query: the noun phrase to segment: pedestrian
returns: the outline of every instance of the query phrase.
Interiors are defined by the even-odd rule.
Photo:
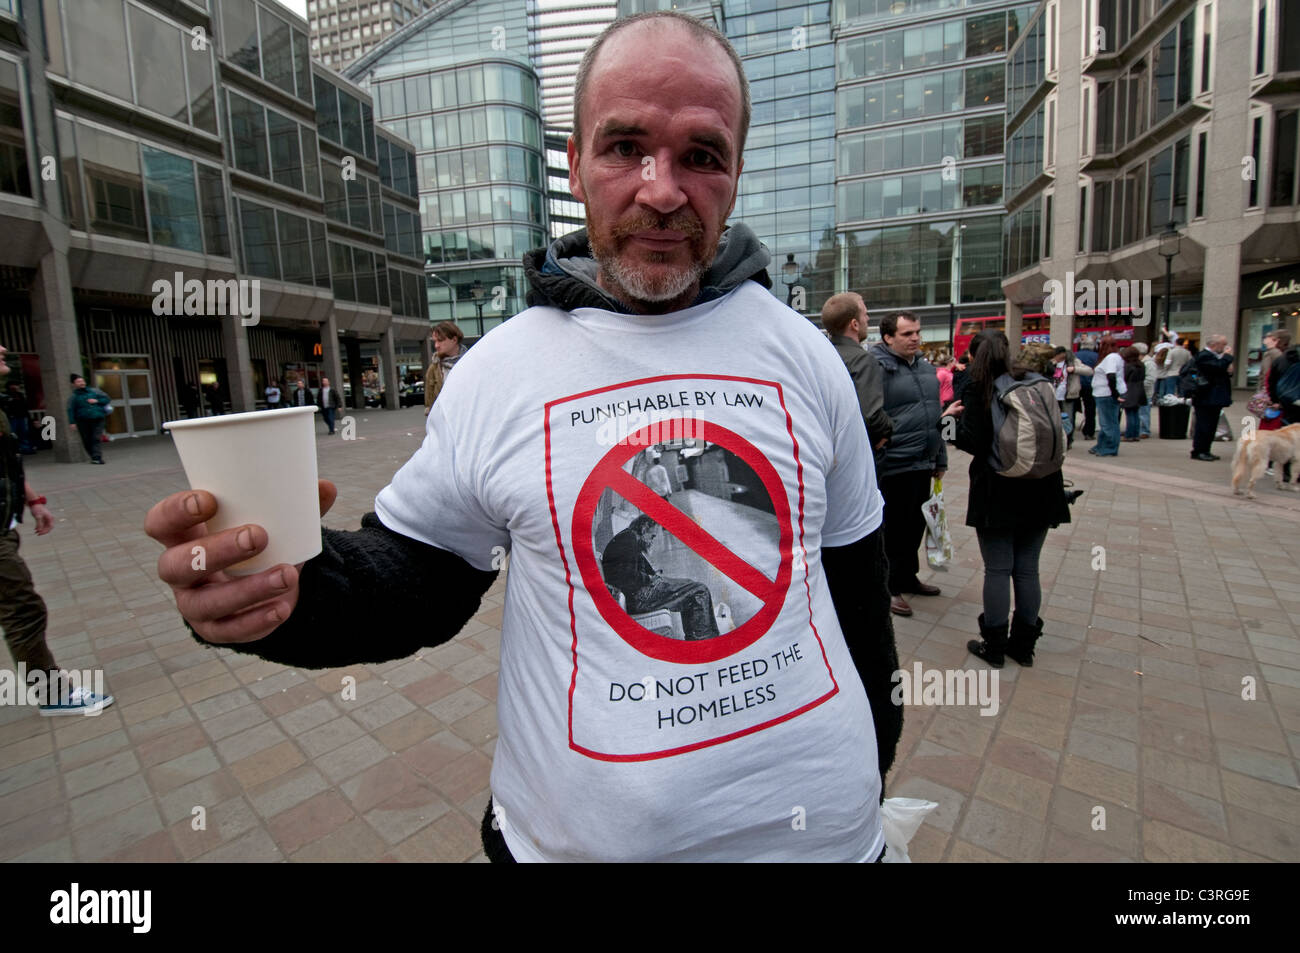
[[[1078,360],[1076,355],[1068,348],[1060,346],[1053,349],[1052,360],[1055,366],[1053,377],[1057,384],[1058,398],[1061,408],[1063,424],[1067,439],[1067,451],[1072,448],[1075,433],[1077,429],[1077,419],[1083,380],[1090,380],[1094,372],[1092,368]],[[1060,381],[1056,379],[1057,372],[1061,377]]]
[[[335,434],[335,414],[342,406],[341,398],[337,390],[331,387],[329,378],[322,376],[321,387],[317,393],[316,403],[327,426],[329,435]]]
[[[277,409],[281,404],[281,392],[277,381],[271,380],[264,391],[267,409]]]
[[[6,390],[4,410],[19,442],[19,452],[25,455],[34,454],[37,450],[33,439],[27,399],[17,381],[9,381]],[[2,373],[9,374],[7,366]]]
[[[1093,387],[1095,375],[1085,375],[1080,378],[1080,399],[1084,413],[1084,420],[1081,432],[1085,440],[1093,440],[1096,435],[1096,407]],[[1095,370],[1100,359],[1098,348],[1097,336],[1089,335],[1075,355],[1080,364]]]
[[[1003,331],[984,330],[975,336],[983,339],[971,363],[971,379],[962,402],[944,411],[958,417],[955,445],[971,454],[966,524],[975,529],[984,566],[983,611],[978,621],[982,639],[968,642],[968,650],[995,668],[1001,668],[1007,655],[1026,668],[1033,664],[1035,645],[1042,634],[1043,622],[1039,615],[1043,599],[1038,564],[1048,530],[1071,520],[1061,470],[1037,477],[1007,477],[993,469],[992,460],[996,435],[992,408],[997,399],[996,382],[1033,380],[1040,372],[1029,348],[1023,348],[1014,363],[1009,360],[1009,343]],[[1010,598],[1014,588],[1014,616]]]
[[[314,398],[311,391],[305,387],[305,383],[302,378],[298,378],[295,387],[291,392],[289,404],[294,407],[311,406],[317,402]]]
[[[1268,370],[1267,390],[1270,402],[1269,410],[1276,413],[1279,424],[1271,429],[1278,429],[1282,426],[1300,422],[1300,402],[1286,400],[1279,390],[1279,385],[1290,370],[1300,363],[1300,346],[1290,346],[1290,336],[1284,332],[1275,332],[1281,354],[1270,363]],[[1292,466],[1289,461],[1284,465],[1283,474],[1284,482],[1290,483],[1292,475]]]
[[[104,464],[101,447],[106,418],[113,408],[109,396],[102,391],[88,386],[84,377],[73,373],[71,380],[74,389],[67,406],[68,421],[77,428],[84,447],[93,464]]]
[[[958,401],[962,400],[962,393],[969,377],[969,362],[971,357],[969,346],[967,350],[961,355],[954,358],[952,379],[953,395],[953,400]]]
[[[1290,347],[1291,337],[1288,331],[1274,330],[1264,337],[1265,352],[1261,359],[1259,391],[1267,397],[1268,405],[1258,425],[1259,430],[1274,430],[1279,429],[1287,424],[1281,408],[1272,395],[1273,370],[1278,359],[1282,357]],[[1285,469],[1289,475],[1290,467],[1288,462]]]
[[[224,402],[221,387],[217,382],[212,382],[206,389],[207,402],[213,416],[219,416],[224,414]]]
[[[931,495],[932,480],[942,477],[947,467],[947,450],[939,430],[941,409],[938,378],[932,365],[920,353],[920,322],[912,312],[888,313],[881,321],[882,340],[870,350],[884,371],[884,409],[895,425],[878,478],[885,503],[884,522],[892,613],[909,617],[914,612],[903,595],[910,593],[926,596],[939,596],[941,588],[919,581],[919,550],[926,528],[922,507]]]
[[[39,709],[43,716],[97,713],[115,701],[111,695],[98,695],[83,685],[74,686],[64,677],[46,641],[47,610],[45,602],[36,591],[30,571],[19,554],[20,538],[18,530],[25,506],[34,520],[36,534],[41,537],[50,533],[55,523],[45,497],[36,493],[26,478],[17,438],[5,413],[0,410],[0,594],[0,627],[17,670],[26,674],[22,688],[45,685]],[[3,359],[7,349],[0,345],[0,381],[11,372]]]
[[[1125,385],[1125,393],[1121,403],[1125,413],[1126,426],[1123,442],[1140,442],[1141,424],[1140,409],[1145,406],[1146,398],[1144,382],[1146,371],[1139,350],[1134,346],[1124,347],[1119,353],[1122,360]]]
[[[462,343],[464,335],[461,329],[454,322],[444,321],[434,327],[431,333],[434,354],[427,372],[424,391],[425,414],[426,418],[445,383],[449,372],[466,352]]]
[[[1190,457],[1197,461],[1212,462],[1220,458],[1209,451],[1224,408],[1231,405],[1231,376],[1234,363],[1231,348],[1223,334],[1212,334],[1207,338],[1206,347],[1197,352],[1194,361],[1195,367],[1203,382],[1192,394],[1192,405],[1194,410],[1193,441]]]
[[[1095,446],[1089,449],[1088,453],[1100,456],[1117,456],[1120,440],[1120,402],[1126,393],[1127,387],[1124,375],[1124,362],[1119,352],[1119,346],[1109,334],[1102,338],[1097,353],[1099,357],[1092,380],[1092,394],[1096,406],[1097,424],[1100,432]]]
[[[946,407],[954,401],[953,375],[954,371],[952,358],[945,354],[938,359],[936,367],[936,373],[940,386],[940,401],[942,406]]]
[[[260,526],[205,536],[217,502],[202,490],[174,494],[150,510],[147,531],[166,546],[158,568],[200,639],[296,666],[314,668],[400,659],[451,638],[477,610],[505,552],[514,551],[502,624],[498,738],[482,831],[486,856],[494,860],[878,860],[884,848],[878,800],[901,726],[901,707],[890,704],[897,664],[885,588],[881,514],[864,426],[850,379],[818,330],[772,295],[768,252],[748,227],[726,223],[736,199],[748,113],[747,80],[735,49],[709,26],[685,14],[662,12],[619,19],[590,44],[576,75],[569,190],[585,207],[587,226],[523,257],[531,307],[493,330],[458,362],[430,413],[423,442],[354,532],[324,529],[320,556],[235,580],[221,571],[266,545]],[[596,513],[622,492],[760,593],[729,633],[690,643],[656,634],[633,620],[608,591],[594,547]],[[691,516],[637,483],[622,467],[645,447],[601,439],[601,428],[649,407],[666,415],[700,414],[709,439],[679,466],[717,492]],[[749,492],[723,463],[724,443],[763,472]],[[753,571],[759,544],[774,559],[771,577]],[[191,569],[193,546],[207,546],[207,570]],[[717,542],[739,534],[754,545],[740,553]],[[788,802],[816,823],[790,824]],[[713,570],[681,572],[706,585]],[[764,507],[745,503],[763,485]],[[322,481],[323,511],[336,492]]]
[[[1151,435],[1151,407],[1155,401],[1155,391],[1159,370],[1147,344],[1143,342],[1138,342],[1133,345],[1138,351],[1144,368],[1143,387],[1145,395],[1145,401],[1139,406],[1140,434],[1140,439],[1149,439]]]
[[[187,419],[193,419],[201,416],[202,395],[196,385],[191,381],[186,381],[182,386],[179,393],[179,398]]]
[[[1165,361],[1160,365],[1161,375],[1160,381],[1167,381],[1162,386],[1162,394],[1178,394],[1178,383],[1184,369],[1192,361],[1192,354],[1188,347],[1174,335],[1172,340],[1161,343],[1169,345],[1165,352]]]
[[[861,345],[867,338],[869,315],[863,299],[857,293],[847,292],[830,297],[823,307],[821,314],[823,327],[844,363],[856,388],[859,405],[877,469],[883,458],[883,450],[893,431],[893,422],[883,408],[883,372],[878,361]]]

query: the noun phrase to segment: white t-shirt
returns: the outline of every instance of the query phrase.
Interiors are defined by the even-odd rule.
[[[593,309],[530,308],[489,334],[462,358],[428,418],[425,443],[375,500],[378,518],[396,531],[457,553],[481,570],[498,565],[507,546],[511,555],[502,633],[497,744],[490,784],[506,843],[519,861],[622,860],[874,860],[882,848],[877,757],[871,710],[838,625],[820,559],[821,547],[850,545],[880,527],[883,507],[853,385],[835,349],[807,322],[751,281],[720,299],[665,316],[631,316]],[[643,558],[661,577],[643,589],[625,583],[637,515],[650,515],[661,528]],[[665,500],[647,482],[650,466],[664,466],[682,488]]]
[[[1096,367],[1092,385],[1094,397],[1112,397],[1107,374],[1115,374],[1118,388],[1118,395],[1122,397],[1128,392],[1124,376],[1124,362],[1118,352],[1113,352],[1099,362]]]

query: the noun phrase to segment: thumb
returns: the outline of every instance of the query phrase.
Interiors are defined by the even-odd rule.
[[[332,482],[325,480],[318,480],[318,490],[320,505],[320,511],[322,516],[326,514],[336,500],[338,493],[337,487]]]

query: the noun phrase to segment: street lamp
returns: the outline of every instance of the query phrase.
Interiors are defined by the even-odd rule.
[[[480,337],[483,333],[482,320],[483,304],[483,300],[485,296],[486,290],[479,279],[475,279],[470,289],[470,293],[474,304],[476,308],[478,321],[477,330]]]
[[[955,305],[960,299],[961,265],[961,245],[962,231],[967,228],[967,224],[960,224],[954,229],[953,242],[953,253],[951,265],[950,285],[949,322],[949,356],[955,356]]]
[[[1172,259],[1178,255],[1180,250],[1181,236],[1176,227],[1174,222],[1170,221],[1160,236],[1158,252],[1166,261],[1164,316],[1164,326],[1167,331],[1169,327],[1172,291]]]
[[[794,260],[794,253],[787,253],[786,262],[781,266],[782,280],[787,286],[787,307],[792,306],[794,288],[801,278],[801,266]]]

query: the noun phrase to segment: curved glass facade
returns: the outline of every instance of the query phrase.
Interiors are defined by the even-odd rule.
[[[356,62],[348,71],[349,77],[370,87],[381,124],[416,147],[414,183],[420,201],[419,252],[424,257],[430,321],[455,320],[469,337],[476,337],[525,307],[521,262],[522,254],[547,242],[547,217],[540,90],[537,72],[529,65],[526,8],[522,0],[472,3],[393,36]],[[397,231],[401,243],[405,230],[399,220]]]

